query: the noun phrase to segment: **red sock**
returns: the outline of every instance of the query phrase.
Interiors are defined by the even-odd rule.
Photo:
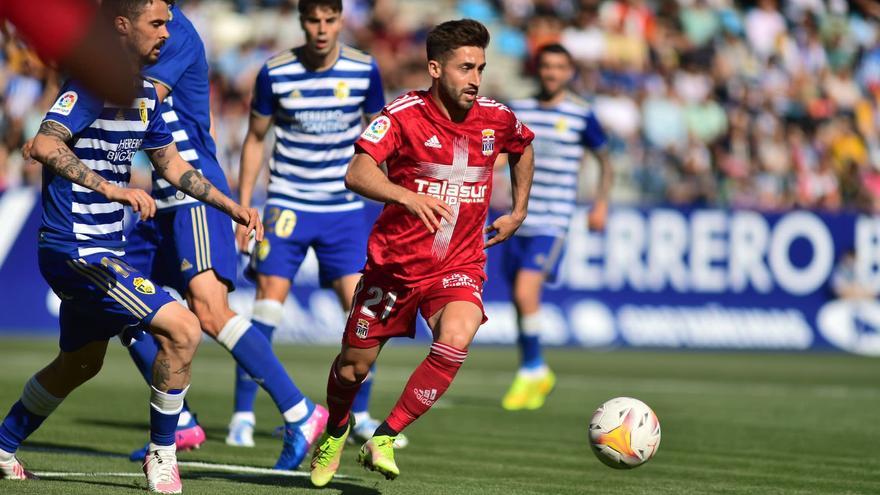
[[[443,394],[448,388],[462,364],[467,356],[467,352],[439,342],[434,342],[431,347],[430,353],[420,365],[415,369],[405,387],[401,396],[386,420],[387,424],[396,431],[400,432],[428,410]]]
[[[329,374],[327,388],[327,400],[329,415],[327,426],[328,432],[333,433],[334,429],[342,428],[343,430],[349,418],[349,414],[355,397],[360,388],[361,383],[348,383],[341,381],[336,372],[339,355],[333,363]]]

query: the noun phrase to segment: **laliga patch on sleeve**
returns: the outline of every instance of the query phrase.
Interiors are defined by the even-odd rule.
[[[68,116],[71,112],[78,99],[77,93],[73,91],[67,91],[61,95],[50,110],[49,112]]]
[[[365,131],[362,133],[361,138],[362,138],[373,143],[378,143],[384,137],[391,126],[391,122],[389,118],[383,115],[378,117],[372,121]]]

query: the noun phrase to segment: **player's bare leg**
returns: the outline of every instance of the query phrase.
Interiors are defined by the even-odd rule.
[[[192,278],[186,295],[187,301],[201,322],[203,330],[229,351],[244,370],[258,381],[270,395],[284,418],[285,426],[282,452],[275,466],[276,469],[296,469],[307,454],[310,447],[323,431],[326,423],[326,410],[303,396],[272,351],[270,341],[246,319],[232,311],[228,305],[228,288],[217,277],[212,269]]]
[[[320,488],[330,482],[338,469],[343,448],[352,428],[353,418],[350,413],[352,405],[362,382],[366,379],[381,350],[381,346],[364,349],[350,346],[344,342],[340,353],[332,363],[328,379],[327,392],[327,399],[329,414],[327,433],[321,440],[313,453],[311,464],[311,482]]]
[[[256,276],[256,297],[251,318],[252,325],[263,333],[270,342],[275,329],[281,322],[284,302],[287,297],[291,287],[291,282],[288,278],[272,275],[258,274]],[[251,447],[255,445],[253,438],[255,423],[255,416],[253,410],[254,403],[259,386],[241,366],[237,366],[236,371],[234,411],[229,423],[226,441],[227,445],[239,447]],[[284,430],[279,428],[279,433]]]
[[[27,435],[36,429],[73,390],[93,377],[100,371],[106,350],[107,340],[90,343],[75,351],[69,352],[61,351],[52,362],[33,376],[26,384],[19,404],[13,405],[13,412],[16,408],[25,407],[29,413],[16,415],[27,418],[28,425],[9,427],[4,423],[0,428],[0,479],[22,480],[34,477],[22,465],[15,456],[15,449]]]
[[[543,285],[546,278],[544,273],[536,270],[518,270],[513,285],[513,300],[518,316],[519,345],[521,354],[521,365],[516,377],[502,400],[503,408],[509,410],[536,409],[541,408],[555,384],[555,375],[544,363],[541,353],[539,338],[543,323],[540,318],[540,304]]]
[[[157,341],[159,348],[153,366],[151,385],[150,413],[151,433],[143,468],[147,478],[149,491],[164,493],[181,493],[182,487],[176,457],[176,428],[190,382],[192,361],[201,338],[199,323],[195,315],[175,302],[164,304],[151,320],[149,329]]]

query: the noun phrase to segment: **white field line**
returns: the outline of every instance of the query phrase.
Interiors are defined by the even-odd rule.
[[[178,461],[179,466],[183,468],[190,468],[196,470],[210,470],[221,471],[240,474],[257,474],[281,477],[305,477],[309,476],[309,472],[299,471],[286,471],[248,466],[225,464],[218,464],[206,462],[194,461]],[[137,478],[145,476],[140,472],[49,472],[35,471],[32,473],[38,477],[47,478],[90,477],[128,477]],[[337,475],[333,478],[342,479],[349,479],[350,477],[342,475]]]

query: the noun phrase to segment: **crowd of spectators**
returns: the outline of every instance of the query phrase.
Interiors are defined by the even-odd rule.
[[[613,200],[626,203],[718,206],[775,210],[796,207],[826,210],[855,209],[880,213],[880,7],[872,0],[759,0],[755,2],[724,0],[346,0],[344,41],[374,54],[380,67],[388,98],[430,84],[425,73],[424,37],[431,26],[447,18],[473,17],[487,24],[493,36],[483,93],[503,101],[534,92],[532,54],[544,43],[559,42],[571,51],[579,68],[574,90],[590,101],[610,135],[616,181]],[[180,0],[180,4],[204,37],[212,66],[212,101],[220,159],[235,186],[239,153],[247,123],[249,96],[256,72],[267,57],[302,41],[295,4],[291,0],[235,1]],[[43,65],[21,42],[4,32],[0,71],[0,191],[15,184],[38,182],[39,168],[20,159],[21,142],[32,135],[58,90],[58,74]]]

